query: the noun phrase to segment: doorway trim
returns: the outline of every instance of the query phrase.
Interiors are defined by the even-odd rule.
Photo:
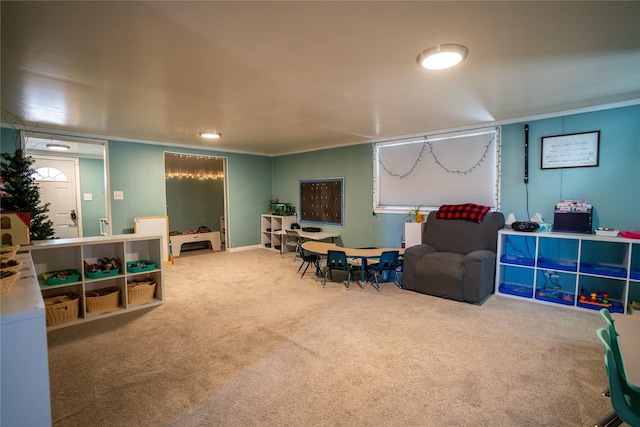
[[[19,130],[21,146],[26,155],[32,156],[58,158],[78,158],[77,180],[76,184],[78,188],[77,193],[77,197],[78,215],[81,215],[81,210],[82,200],[78,199],[81,198],[79,172],[79,158],[101,158],[103,162],[103,170],[105,206],[105,213],[107,228],[107,235],[111,235],[111,225],[112,220],[110,190],[109,149],[108,140],[87,136],[76,136],[59,133],[55,131],[42,130],[38,132]],[[70,143],[78,148],[78,153],[70,152],[69,154],[59,153],[54,153],[40,147],[41,143],[34,148],[26,143],[29,138],[44,140],[58,141]],[[84,155],[82,147],[101,146],[101,156],[99,157],[95,151]],[[80,236],[83,237],[83,230],[79,230]]]
[[[73,163],[74,185],[75,183],[74,193],[76,216],[76,225],[79,238],[83,236],[82,206],[80,195],[80,184],[79,163],[79,159],[75,157],[66,157],[48,156],[36,154],[31,156],[34,160],[49,161],[68,161]],[[37,171],[37,168],[33,169]],[[34,181],[38,183],[39,181]],[[47,216],[49,217],[49,212]]]
[[[228,157],[219,155],[212,154],[190,153],[165,150],[163,153],[163,158],[165,173],[165,178],[164,182],[165,186],[164,190],[165,196],[165,215],[169,215],[168,210],[169,201],[167,195],[167,177],[166,154],[181,156],[188,158],[192,157],[196,159],[200,158],[201,159],[218,159],[222,161],[223,197],[223,202],[222,217],[224,217],[225,225],[225,241],[224,250],[228,252],[231,240],[230,229],[231,230],[228,212],[229,212],[229,202],[228,198],[229,193],[228,170]],[[223,233],[221,229],[219,233]]]

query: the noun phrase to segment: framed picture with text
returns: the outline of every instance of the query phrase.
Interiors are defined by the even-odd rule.
[[[587,132],[552,136],[542,137],[541,152],[541,169],[569,168],[576,167],[595,167],[599,165],[599,153],[600,131],[591,131]]]

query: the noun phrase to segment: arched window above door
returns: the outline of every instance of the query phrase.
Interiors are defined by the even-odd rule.
[[[42,167],[34,170],[33,176],[36,181],[50,181],[67,182],[69,181],[67,177],[63,172],[56,168],[52,167]]]

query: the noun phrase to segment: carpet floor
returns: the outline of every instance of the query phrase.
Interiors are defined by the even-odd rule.
[[[53,422],[55,426],[547,426],[589,426],[611,409],[609,400],[600,394],[607,385],[601,345],[594,332],[604,324],[599,314],[493,296],[480,306],[446,300],[399,289],[392,283],[384,283],[380,292],[368,284],[345,289],[344,283],[316,280],[311,269],[302,279],[297,271],[301,261],[262,249],[239,252],[194,251],[178,258],[164,270],[165,303],[160,306],[98,320],[48,332],[50,376]]]

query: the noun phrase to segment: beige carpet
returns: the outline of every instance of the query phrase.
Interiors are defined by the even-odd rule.
[[[348,292],[341,283],[329,282],[325,290],[310,272],[302,280],[296,271],[300,263],[266,250],[214,254],[208,250],[186,253],[165,269],[166,303],[161,306],[48,332],[53,422],[57,426],[569,426],[589,426],[610,409],[609,401],[599,393],[607,386],[601,348],[594,331],[604,325],[597,312],[585,312],[493,296],[481,307],[399,290],[393,283],[383,284],[380,293],[369,285],[353,285]]]

